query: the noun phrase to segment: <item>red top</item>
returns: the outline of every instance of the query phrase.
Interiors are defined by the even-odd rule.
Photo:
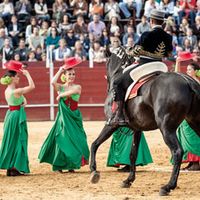
[[[20,107],[20,105],[16,106],[9,106],[9,110],[12,111],[16,110],[20,110],[21,105]]]
[[[191,6],[195,7],[196,5],[196,0],[187,0],[187,3],[189,3]],[[180,0],[180,1],[179,5],[182,6],[184,2],[184,0]],[[185,9],[190,9],[188,5],[188,4],[186,4]]]
[[[68,97],[65,101],[65,104],[73,111],[77,109],[78,107],[78,102],[73,100],[70,96],[69,99]]]

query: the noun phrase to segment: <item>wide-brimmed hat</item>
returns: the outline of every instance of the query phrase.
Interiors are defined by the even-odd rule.
[[[188,52],[184,51],[180,51],[179,53],[178,51],[178,56],[181,61],[184,61],[193,59],[195,56],[195,54]]]
[[[165,12],[164,12],[160,10],[154,9],[151,11],[150,18],[159,20],[163,21],[162,20],[164,21],[165,16]]]
[[[7,62],[3,65],[9,70],[11,70],[17,72],[21,72],[22,67],[23,63],[18,61],[12,60],[11,60]]]
[[[81,63],[83,61],[79,58],[73,57],[69,58],[68,58],[64,60],[64,66],[63,64],[64,69],[67,69],[65,70],[73,68],[77,65]]]

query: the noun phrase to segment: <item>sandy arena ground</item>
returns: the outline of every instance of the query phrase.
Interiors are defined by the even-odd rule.
[[[154,162],[154,163],[144,167],[137,167],[138,172],[137,173],[136,180],[130,189],[124,189],[120,188],[120,185],[123,180],[127,178],[127,173],[118,173],[115,168],[110,168],[106,167],[107,156],[111,139],[105,142],[99,149],[97,153],[97,162],[98,170],[101,171],[101,178],[99,184],[91,184],[89,180],[90,176],[88,165],[82,168],[82,169],[73,174],[68,173],[60,174],[51,171],[51,166],[47,164],[39,164],[37,158],[40,148],[50,129],[53,123],[54,122],[28,122],[29,132],[29,155],[31,174],[27,176],[19,177],[7,177],[4,170],[0,170],[0,200],[27,200],[31,199],[36,200],[72,200],[74,199],[83,200],[155,200],[159,199],[168,200],[177,200],[200,199],[200,172],[181,172],[179,177],[178,186],[168,197],[160,197],[158,193],[160,186],[168,182],[170,175],[171,166],[169,162],[170,157],[170,153],[163,141],[159,131],[147,132],[145,134]],[[99,134],[103,126],[104,122],[84,122],[84,126],[88,137],[89,146]],[[1,141],[3,129],[3,123],[0,123],[0,141]]]

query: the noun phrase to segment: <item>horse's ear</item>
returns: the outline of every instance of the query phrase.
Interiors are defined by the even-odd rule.
[[[112,56],[111,55],[111,52],[109,48],[109,46],[106,46],[105,52],[105,56],[108,57]]]

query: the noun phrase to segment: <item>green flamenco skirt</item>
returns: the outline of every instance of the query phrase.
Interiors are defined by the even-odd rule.
[[[8,169],[15,168],[19,171],[25,173],[30,173],[29,167],[29,163],[27,150],[28,142],[28,134],[26,120],[26,114],[24,110],[24,107],[21,107],[20,110],[11,111],[9,110],[7,111],[4,122],[4,133],[0,150],[0,169]]]
[[[180,144],[184,152],[183,159],[184,160],[186,160],[189,152],[196,155],[200,156],[200,138],[197,134],[189,125],[185,119],[180,125],[177,130],[177,136]]]
[[[133,136],[133,131],[126,127],[123,127],[118,129],[113,133],[113,137],[110,148],[107,162],[107,166],[114,166],[119,167],[119,165],[130,165],[130,153],[132,144]],[[136,163],[136,165],[142,165],[140,166],[146,165],[153,162],[152,159],[146,140],[143,133],[142,132],[141,137],[138,152]]]
[[[83,128],[82,119],[82,115],[78,109],[73,111],[68,107],[67,107],[64,102],[62,98],[59,103],[58,113],[56,117],[55,122],[50,132],[41,149],[38,157],[41,162],[45,162],[51,164],[53,168],[53,171],[67,169],[65,170],[79,169],[82,165],[88,164],[89,156],[89,150],[86,136],[85,132]]]

